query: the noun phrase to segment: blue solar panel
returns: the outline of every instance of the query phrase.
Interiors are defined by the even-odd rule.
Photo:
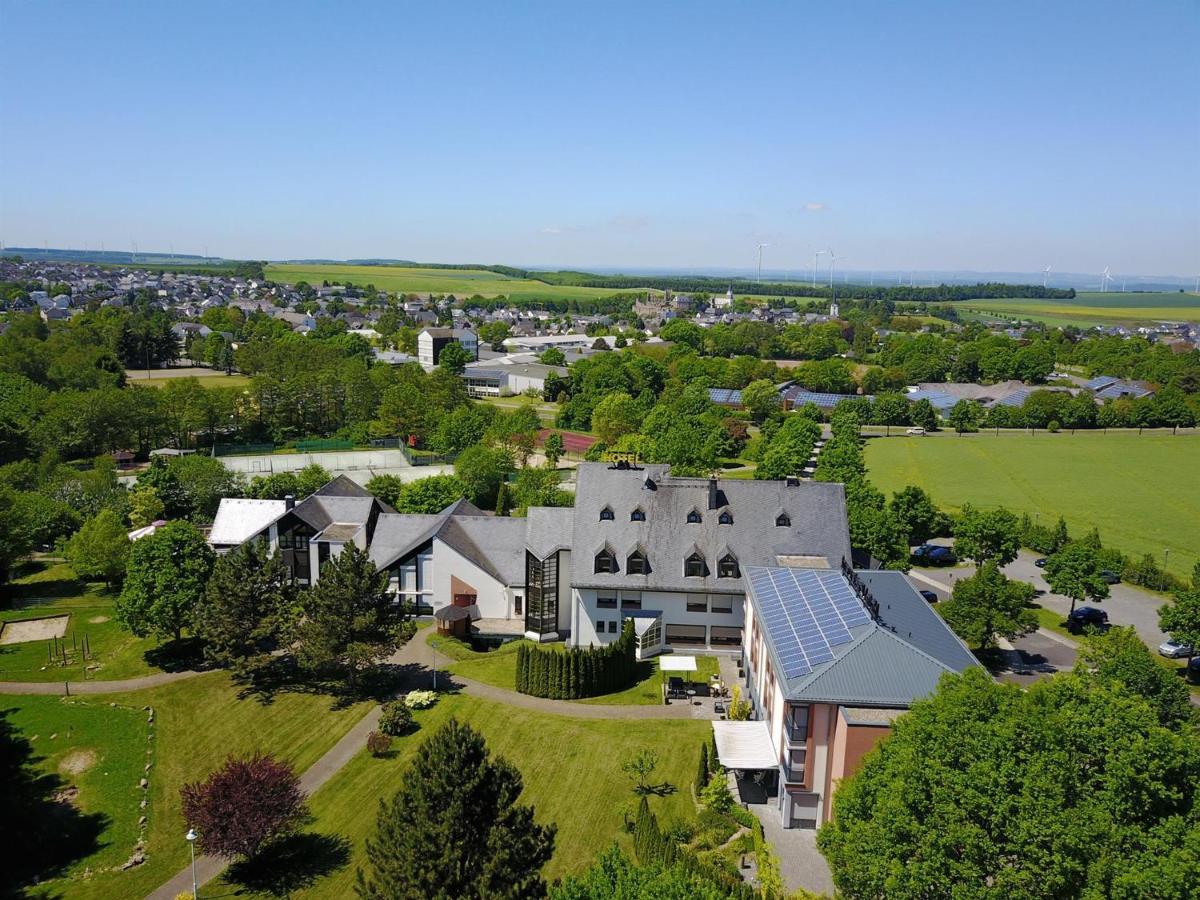
[[[755,567],[749,570],[750,583],[762,622],[783,668],[784,677],[790,679],[810,673],[815,667],[835,658],[833,647],[850,642],[853,638],[849,628],[870,622],[870,616],[839,571]]]

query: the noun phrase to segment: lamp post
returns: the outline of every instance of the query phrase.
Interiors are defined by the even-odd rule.
[[[185,838],[189,845],[191,858],[192,880],[192,893],[194,900],[198,897],[198,891],[195,860],[195,842],[197,838],[197,834],[193,828],[189,828],[185,836]]]
[[[1169,548],[1164,548],[1164,576],[1168,570],[1169,564]]]

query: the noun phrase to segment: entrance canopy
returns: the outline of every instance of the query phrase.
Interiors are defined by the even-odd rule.
[[[659,661],[661,671],[666,672],[693,672],[697,671],[696,657],[692,656],[679,656],[671,655],[661,657]]]
[[[778,755],[773,747],[767,723],[763,721],[733,721],[720,720],[712,722],[718,757],[724,768],[744,770],[753,769],[776,769],[779,764]]]

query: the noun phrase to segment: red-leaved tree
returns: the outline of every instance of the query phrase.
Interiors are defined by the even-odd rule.
[[[259,752],[245,758],[230,757],[204,781],[186,784],[181,788],[182,810],[187,823],[197,830],[200,848],[205,852],[228,858],[253,857],[270,841],[294,831],[309,815],[297,776],[289,764]]]

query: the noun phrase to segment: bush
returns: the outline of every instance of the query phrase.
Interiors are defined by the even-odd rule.
[[[367,741],[367,749],[376,757],[380,756],[388,752],[391,747],[392,739],[386,734],[379,731],[371,731],[368,736]]]
[[[410,692],[405,696],[404,705],[409,709],[425,709],[434,705],[437,700],[437,693],[429,690],[416,690]]]
[[[1056,420],[1051,420],[1047,426],[1047,430],[1052,433],[1056,433],[1060,431],[1062,425]]]
[[[701,800],[706,809],[721,815],[727,815],[735,805],[734,799],[728,785],[728,779],[723,775],[715,775],[701,793]]]
[[[404,702],[394,701],[385,704],[379,722],[379,730],[386,736],[402,736],[412,731],[415,725],[411,710]]]
[[[543,650],[526,643],[518,644],[515,686],[519,692],[554,699],[574,699],[622,691],[632,685],[637,675],[636,641],[631,620],[627,621],[618,640],[606,646],[583,649],[573,648],[563,651]]]

